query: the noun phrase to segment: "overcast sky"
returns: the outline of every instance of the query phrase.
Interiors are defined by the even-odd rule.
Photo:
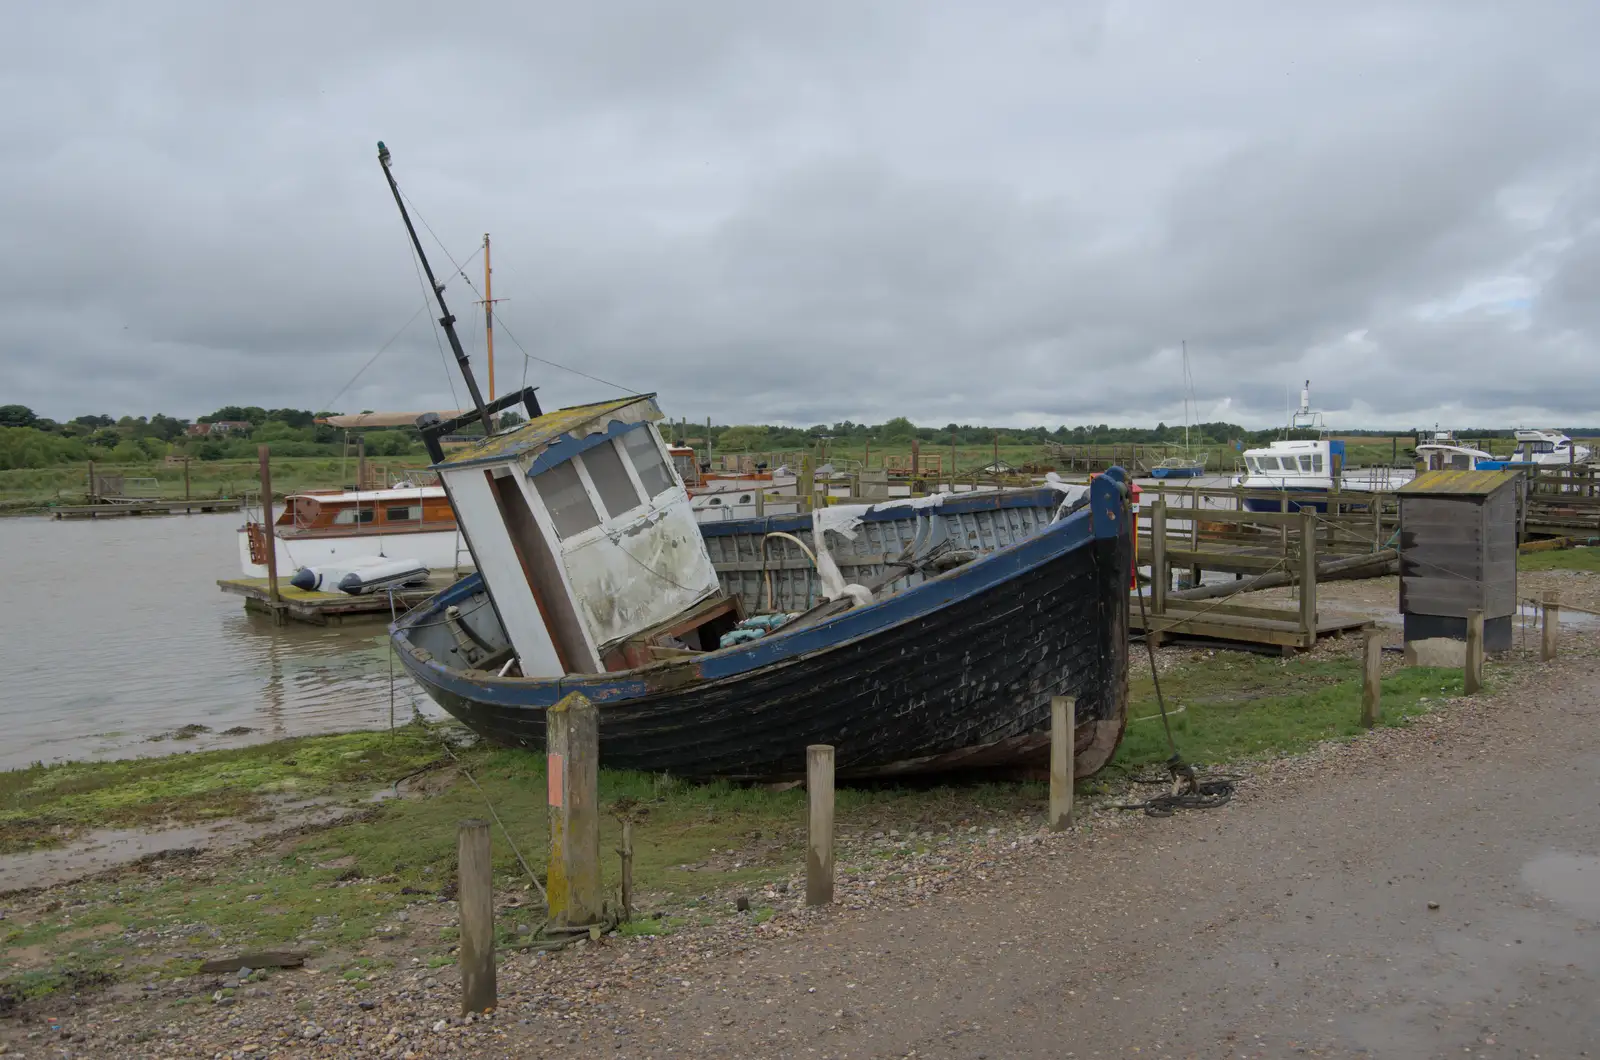
[[[592,3],[128,3],[14,4],[0,46],[0,398],[58,418],[91,412],[199,415],[228,403],[352,410],[454,407],[455,400],[403,229],[376,162],[375,141],[387,141],[404,191],[481,291],[481,235],[492,232],[499,388],[537,382],[547,408],[605,398],[615,388],[524,358],[520,349],[636,391],[658,391],[667,415],[722,423],[914,420],[1015,425],[1183,421],[1179,342],[1188,340],[1199,414],[1259,427],[1279,423],[1304,377],[1334,427],[1600,424],[1600,63],[1600,4],[1571,1],[1217,2],[609,0]],[[457,277],[445,292],[482,377],[481,296]],[[450,272],[449,257],[423,232],[435,268]]]

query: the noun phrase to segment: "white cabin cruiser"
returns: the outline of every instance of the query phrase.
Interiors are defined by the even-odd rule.
[[[1369,492],[1391,488],[1395,484],[1387,467],[1352,474],[1344,469],[1346,449],[1344,441],[1322,437],[1315,439],[1282,439],[1271,442],[1267,447],[1244,450],[1245,473],[1233,478],[1233,486],[1290,495],[1282,498],[1245,498],[1245,508],[1254,511],[1279,511],[1287,500],[1288,511],[1309,508],[1326,512],[1328,494],[1334,489]],[[1308,379],[1303,387],[1300,408],[1292,413],[1285,433],[1315,430],[1322,434],[1326,430],[1321,413],[1310,409]]]
[[[1587,447],[1574,444],[1568,436],[1559,432],[1543,430],[1519,429],[1513,434],[1517,444],[1508,461],[1511,464],[1526,464],[1540,466],[1583,463],[1589,460],[1592,451]]]

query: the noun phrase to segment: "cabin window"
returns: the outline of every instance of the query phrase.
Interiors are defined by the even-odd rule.
[[[748,494],[745,494],[740,496],[739,504],[749,504],[752,500],[752,495]]]
[[[1278,457],[1264,456],[1259,458],[1260,466],[1263,471],[1273,471],[1279,469]]]
[[[421,517],[421,506],[386,506],[385,511],[385,521],[390,523],[399,522],[418,521]]]
[[[1256,459],[1252,457],[1247,457],[1246,459],[1247,467],[1251,473],[1259,471],[1259,465]]]
[[[614,519],[639,506],[642,502],[614,444],[609,441],[586,451],[582,457],[583,463],[608,514]]]
[[[707,503],[711,506],[720,506],[722,502],[721,498],[716,498],[714,497]]]
[[[1312,471],[1316,473],[1321,473],[1324,469],[1324,459],[1321,453],[1317,453],[1312,456]]]
[[[600,524],[600,519],[573,464],[569,461],[557,464],[533,477],[533,481],[547,509],[559,537],[567,539]]]
[[[648,427],[625,432],[621,438],[647,496],[652,499],[673,485],[673,478]]]
[[[334,525],[362,525],[372,523],[376,514],[374,508],[361,508],[347,508],[337,511],[332,521]]]
[[[1299,468],[1302,473],[1312,473],[1312,457],[1309,455],[1301,455],[1299,458]]]

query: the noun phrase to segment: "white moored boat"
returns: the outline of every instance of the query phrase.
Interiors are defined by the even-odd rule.
[[[1581,464],[1589,460],[1592,451],[1587,447],[1574,444],[1567,435],[1554,431],[1520,429],[1515,431],[1516,446],[1508,461],[1512,464],[1526,464],[1539,466]]]
[[[425,486],[371,490],[309,491],[288,495],[268,535],[258,514],[239,531],[241,566],[246,577],[267,577],[267,542],[273,542],[279,576],[286,576],[303,568],[347,569],[373,558],[402,558],[415,561],[433,572],[456,574],[475,569],[443,487]]]

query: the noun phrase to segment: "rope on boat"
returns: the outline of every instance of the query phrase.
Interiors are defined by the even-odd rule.
[[[1212,809],[1230,802],[1235,790],[1235,778],[1219,776],[1200,780],[1194,766],[1184,761],[1176,745],[1160,685],[1154,645],[1148,634],[1149,623],[1142,586],[1137,593],[1142,622],[1147,632],[1144,640],[1150,664],[1152,681],[1167,742],[1171,753],[1166,764],[1172,786],[1170,791],[1138,803],[1118,804],[1117,809],[1142,810],[1148,817],[1171,817],[1178,809]],[[1137,784],[1149,782],[1135,779]]]

